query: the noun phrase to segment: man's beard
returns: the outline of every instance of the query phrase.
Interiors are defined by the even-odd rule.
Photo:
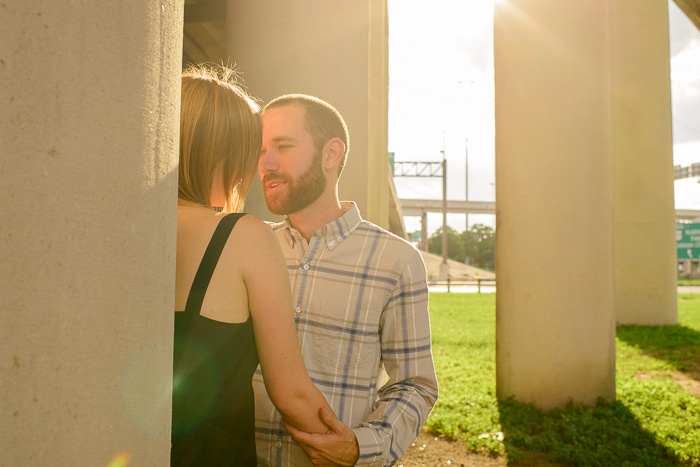
[[[263,181],[263,185],[269,179],[280,179],[286,181],[287,185],[287,194],[269,194],[264,190],[265,201],[270,212],[277,215],[288,215],[304,209],[319,198],[326,188],[326,180],[321,165],[321,152],[319,151],[315,154],[309,169],[295,180],[291,179],[288,175],[279,173],[273,173],[265,175]]]

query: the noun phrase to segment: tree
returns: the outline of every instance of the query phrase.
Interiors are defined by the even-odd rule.
[[[469,264],[474,266],[494,271],[495,265],[495,232],[493,228],[482,224],[474,224],[467,230],[461,234],[464,251],[464,256],[469,259]]]
[[[463,241],[460,234],[448,226],[447,227],[448,253],[448,258],[456,261],[463,262],[465,257]],[[442,227],[441,227],[428,238],[428,251],[431,253],[442,256]]]

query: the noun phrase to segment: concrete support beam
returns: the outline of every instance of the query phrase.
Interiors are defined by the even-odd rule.
[[[614,186],[615,276],[615,309],[617,322],[623,324],[662,325],[677,323],[676,287],[677,279],[674,198],[673,143],[671,117],[671,103],[668,4],[666,0],[628,0],[610,2],[610,38],[612,134]]]
[[[259,0],[254,2],[237,1],[228,5],[228,37],[231,60],[240,68],[251,93],[266,102],[281,94],[298,92],[314,95],[333,104],[345,118],[350,133],[351,147],[347,165],[340,181],[340,198],[356,201],[364,217],[389,229],[389,189],[385,184],[389,173],[387,145],[388,84],[387,57],[388,38],[386,0],[314,0],[302,2],[280,2],[276,0]],[[259,184],[251,189],[246,210],[264,218],[273,218],[266,209]]]
[[[495,4],[496,163],[497,213],[496,273],[498,278],[497,301],[497,395],[502,399],[510,396],[546,408],[565,405],[570,399],[577,403],[594,404],[598,398],[615,398],[615,323],[613,301],[614,282],[612,145],[610,134],[610,77],[609,0],[592,0],[584,2],[543,2],[539,0],[504,0]]]
[[[0,198],[0,355],[0,458],[5,466],[88,465],[169,465],[177,177],[177,149],[183,1],[72,2],[5,0],[0,8]]]

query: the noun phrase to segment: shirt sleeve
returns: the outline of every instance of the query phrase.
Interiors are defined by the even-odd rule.
[[[356,466],[378,466],[391,465],[402,456],[416,438],[427,419],[438,397],[438,385],[432,356],[428,304],[428,292],[425,266],[419,252],[413,249],[405,266],[382,313],[380,334],[382,361],[389,379],[379,390],[374,409],[363,423],[353,430],[357,438],[360,453]]]

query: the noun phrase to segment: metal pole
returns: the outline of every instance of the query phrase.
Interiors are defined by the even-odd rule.
[[[442,258],[443,256],[442,264],[446,266],[447,264],[447,255],[448,251],[447,248],[448,245],[447,240],[447,226],[446,222],[447,206],[447,180],[446,161],[443,150],[442,173],[443,177],[442,178],[443,183],[442,188],[443,188],[442,209],[442,215],[443,219],[442,228]]]

